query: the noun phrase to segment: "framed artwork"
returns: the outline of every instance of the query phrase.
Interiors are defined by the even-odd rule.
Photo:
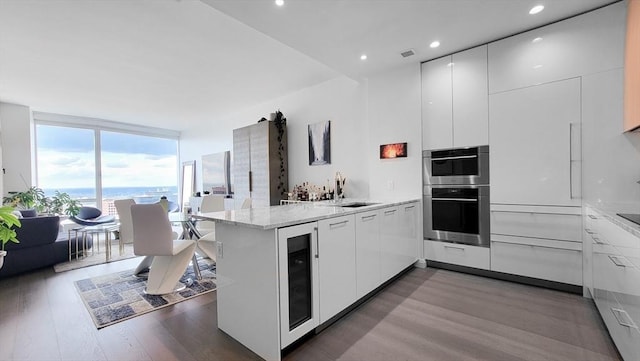
[[[407,157],[407,143],[406,142],[402,143],[396,143],[390,144],[380,145],[380,159],[387,159]]]
[[[331,133],[330,131],[331,125],[330,121],[326,121],[308,125],[309,160],[309,165],[323,165],[331,163]]]
[[[231,181],[230,162],[231,164],[230,150],[218,153],[210,154],[202,156],[202,169],[203,191],[207,191],[213,194],[227,195],[232,193],[231,188]]]

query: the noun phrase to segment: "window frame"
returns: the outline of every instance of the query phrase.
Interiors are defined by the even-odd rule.
[[[37,186],[39,186],[38,166],[37,133],[37,125],[43,125],[93,130],[94,138],[95,173],[96,203],[98,205],[102,204],[103,197],[102,190],[102,158],[101,133],[104,131],[159,138],[167,139],[176,141],[176,169],[181,170],[180,155],[180,132],[171,130],[118,122],[100,119],[40,112],[33,112],[33,123],[32,128],[33,146],[33,172],[35,176]],[[176,186],[180,193],[180,170],[176,175]],[[181,199],[181,194],[178,194],[178,198]]]

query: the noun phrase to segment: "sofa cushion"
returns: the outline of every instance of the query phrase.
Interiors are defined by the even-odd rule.
[[[27,218],[36,217],[37,215],[37,213],[35,209],[27,209],[23,210],[20,210],[20,214],[21,213],[23,218]]]
[[[59,216],[39,216],[20,219],[21,223],[21,227],[16,229],[16,239],[21,242],[17,244],[11,242],[7,243],[5,247],[7,251],[26,248],[48,244],[55,242],[58,236],[60,221]]]

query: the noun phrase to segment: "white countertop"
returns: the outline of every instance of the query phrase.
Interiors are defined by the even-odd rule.
[[[617,215],[617,213],[640,213],[640,209],[636,205],[622,204],[599,204],[595,205],[591,203],[584,204],[609,219],[616,224],[631,233],[640,238],[640,226],[626,219]]]
[[[345,199],[340,202],[329,201],[309,202],[305,202],[293,204],[260,208],[242,209],[225,211],[193,214],[194,218],[247,227],[263,229],[272,229],[310,222],[346,215],[414,202],[418,202],[420,199],[414,199],[394,201],[384,201],[353,199]],[[371,203],[371,205],[353,208],[345,207],[340,207],[340,204],[344,205],[349,203],[362,202]]]

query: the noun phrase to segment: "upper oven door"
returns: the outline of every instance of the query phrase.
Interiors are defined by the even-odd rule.
[[[424,185],[489,185],[489,159],[488,146],[427,151],[423,151]]]

